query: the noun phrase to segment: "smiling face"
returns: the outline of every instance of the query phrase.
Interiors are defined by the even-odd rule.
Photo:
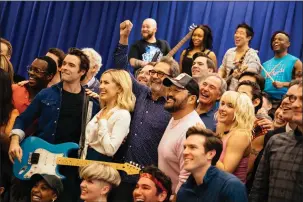
[[[189,92],[186,90],[178,87],[174,85],[171,85],[168,89],[167,99],[165,104],[164,107],[168,112],[172,113],[177,112],[186,108],[187,103],[189,96]]]
[[[30,87],[37,88],[41,88],[46,87],[49,82],[51,78],[48,74],[47,71],[47,69],[48,65],[46,61],[39,59],[35,59],[29,68],[28,72],[29,80],[28,78],[29,83],[28,83]]]
[[[194,47],[198,47],[202,46],[202,44],[204,37],[204,32],[201,28],[197,28],[197,30],[196,28],[192,35],[192,40]]]
[[[234,35],[234,40],[236,48],[237,47],[241,47],[245,45],[248,45],[250,40],[251,40],[251,37],[246,35],[248,34],[247,33],[245,28],[239,27],[236,31]]]
[[[144,19],[141,29],[141,34],[143,39],[146,40],[147,40],[153,37],[153,35],[154,37],[157,30],[156,26],[155,21],[154,21],[150,19],[146,19],[145,21]]]
[[[215,103],[216,101],[220,99],[220,94],[221,94],[220,90],[221,84],[221,80],[218,78],[213,76],[209,76],[201,83],[200,88],[199,103],[203,104],[204,105],[211,105]]]
[[[285,121],[288,122],[292,120],[293,113],[292,108],[292,104],[290,100],[289,101],[289,96],[291,96],[295,95],[295,94],[298,89],[298,85],[294,85],[292,86],[288,89],[287,94],[286,92],[287,97],[283,99],[281,105],[283,110],[282,111],[282,116]]]
[[[274,122],[273,120],[274,128],[279,128],[285,126],[287,122],[283,119],[283,114],[282,116],[283,109],[281,105],[276,111],[274,117]]]
[[[292,121],[296,124],[302,129],[303,125],[302,114],[303,114],[302,107],[302,86],[298,86],[297,90],[294,95],[296,96],[296,100],[292,103],[292,108],[293,114]]]
[[[160,75],[156,73],[152,75],[150,75],[150,85],[151,91],[155,93],[166,92],[166,88],[163,84],[163,80],[168,76],[166,75],[170,75],[170,66],[166,63],[162,62],[158,62],[154,67],[154,69],[156,72],[160,72],[164,73],[163,77],[159,76]]]
[[[150,179],[145,177],[141,177],[138,182],[137,181],[136,187],[133,192],[133,194],[134,202],[161,202],[165,200],[166,196],[166,194],[164,198],[161,194],[157,194],[157,189],[155,183]]]
[[[150,77],[151,77],[149,73],[149,71],[153,69],[154,67],[151,65],[147,65],[145,66],[144,66],[138,74],[137,78],[138,82],[144,85],[149,86],[150,86]]]
[[[289,39],[288,38],[285,34],[281,33],[277,33],[279,34],[276,34],[273,40],[271,46],[272,44],[272,48],[274,52],[280,53],[286,51],[290,45]]]
[[[106,183],[100,180],[93,180],[83,179],[80,185],[81,191],[81,193],[80,198],[84,201],[92,201],[90,202],[97,201],[101,201],[100,198],[105,197],[106,197],[108,193],[110,190],[110,186]]]
[[[61,80],[65,82],[70,83],[80,82],[81,76],[85,74],[85,72],[84,70],[80,70],[80,60],[78,56],[68,54],[65,58],[62,65],[61,70]]]
[[[235,106],[233,106],[233,104],[227,100],[225,99],[227,98],[222,98],[220,102],[220,105],[218,111],[218,122],[222,123],[226,125],[230,125],[232,124],[234,120],[235,110]]]
[[[101,78],[100,81],[100,101],[105,103],[110,101],[114,101],[116,103],[118,95],[118,94],[121,90],[119,86],[113,81],[112,76],[108,73],[104,73]]]
[[[207,58],[205,57],[197,57],[193,62],[192,68],[191,69],[192,73],[192,77],[195,78],[199,79],[204,78],[206,77],[204,76],[207,76],[208,69],[207,62]]]
[[[184,149],[183,153],[184,163],[184,169],[189,172],[193,173],[197,171],[206,166],[210,166],[211,164],[212,155],[211,152],[205,152],[205,148],[204,146],[206,138],[203,136],[196,134],[198,135],[193,134],[188,137],[184,142]]]
[[[52,201],[57,199],[57,196],[54,190],[49,187],[45,180],[40,180],[34,185],[31,191],[31,202],[52,202]]]

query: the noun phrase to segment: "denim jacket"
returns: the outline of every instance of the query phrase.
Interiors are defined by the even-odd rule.
[[[34,120],[38,119],[38,127],[36,132],[36,136],[48,142],[53,144],[55,141],[55,135],[61,107],[62,92],[63,84],[62,82],[52,86],[52,87],[41,90],[34,98],[31,103],[25,111],[17,117],[12,132],[11,130],[11,135],[17,135],[20,137],[20,141],[24,140],[25,135],[24,131]],[[92,117],[100,110],[98,101],[90,98],[90,100],[92,103],[92,110],[89,119]]]

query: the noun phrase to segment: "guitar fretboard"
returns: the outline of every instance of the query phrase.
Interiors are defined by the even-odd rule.
[[[122,164],[116,163],[104,162],[89,160],[78,159],[72,158],[61,157],[57,157],[56,162],[58,165],[73,166],[78,166],[80,167],[87,166],[93,163],[99,163],[110,166],[118,170],[126,170],[126,167]]]
[[[172,57],[179,49],[189,38],[190,40],[193,30],[191,30],[176,46],[166,55]]]

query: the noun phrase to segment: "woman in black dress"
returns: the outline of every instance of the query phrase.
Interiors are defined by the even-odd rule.
[[[198,25],[193,31],[191,39],[189,43],[189,47],[182,51],[182,53],[180,57],[180,71],[188,74],[191,75],[191,69],[193,61],[192,56],[197,52],[203,52],[211,58],[217,67],[217,61],[215,53],[210,49],[212,49],[212,45],[213,39],[211,29],[206,25]]]

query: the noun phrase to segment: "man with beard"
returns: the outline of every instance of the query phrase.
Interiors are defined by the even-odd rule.
[[[197,107],[196,110],[202,120],[208,129],[212,130],[214,133],[216,130],[216,122],[214,116],[218,109],[218,106],[217,101],[219,101],[221,97],[226,90],[227,89],[227,85],[224,79],[221,78],[218,74],[212,73],[208,74],[204,81],[200,82],[200,87],[199,102]]]
[[[261,160],[256,173],[253,185],[249,198],[251,202],[257,202],[264,201],[273,202],[296,201],[302,201],[302,192],[303,170],[303,130],[302,107],[302,81],[300,81],[295,92],[289,99],[291,103],[292,115],[292,122],[298,126],[292,131],[278,134],[270,138],[266,146]]]
[[[19,112],[20,114],[25,111],[25,110],[30,104],[33,99],[42,89],[46,88],[48,84],[53,78],[57,71],[57,69],[55,61],[51,58],[47,56],[43,56],[35,59],[29,67],[28,65],[28,73],[29,79],[27,83],[23,86],[18,86],[20,85],[14,84],[12,85],[13,95],[13,102],[15,107]]]
[[[146,18],[143,22],[141,30],[142,39],[135,42],[131,47],[128,55],[129,59],[130,65],[136,69],[142,67],[143,67],[150,62],[152,62],[153,57],[154,59],[155,54],[159,54],[157,58],[156,57],[156,61],[163,56],[167,55],[170,50],[170,47],[167,41],[163,40],[156,39],[157,24],[155,20],[151,18]]]
[[[171,113],[172,117],[164,133],[159,145],[158,150],[158,156],[159,160],[158,163],[159,169],[168,175],[171,179],[173,184],[172,188],[173,194],[177,193],[181,185],[185,182],[189,175],[190,174],[183,169],[184,160],[183,159],[183,144],[187,130],[191,127],[197,124],[201,124],[205,129],[205,125],[195,110],[197,101],[199,96],[199,87],[197,83],[192,79],[192,77],[185,73],[183,73],[178,76],[174,78],[166,78],[163,80],[163,84],[168,87],[167,99],[164,107],[167,111]]]
[[[271,48],[274,53],[274,57],[263,64],[266,71],[262,70],[262,75],[265,79],[265,87],[264,91],[269,95],[272,103],[272,109],[273,113],[276,109],[279,102],[280,103],[283,95],[287,92],[287,88],[289,87],[289,84],[292,79],[292,75],[293,69],[295,69],[295,73],[302,70],[302,62],[296,57],[288,53],[288,49],[290,45],[289,36],[286,32],[282,31],[277,31],[272,35],[271,40]],[[272,78],[274,81],[273,83]]]
[[[36,136],[52,144],[58,144],[67,142],[82,143],[84,135],[85,127],[86,123],[99,111],[99,105],[97,101],[89,99],[84,92],[84,88],[81,86],[80,81],[83,80],[89,68],[89,61],[87,56],[80,50],[75,48],[71,48],[65,58],[61,70],[61,82],[49,88],[44,89],[38,93],[24,112],[17,117],[12,131],[10,136],[11,140],[9,151],[9,157],[12,162],[16,159],[21,161],[22,157],[22,150],[19,143],[26,137],[25,130],[33,121],[38,119],[37,129],[35,133]],[[63,182],[66,189],[62,196],[61,200],[65,202],[73,202],[78,200],[80,189],[77,168],[62,166],[59,171],[67,178]],[[77,158],[77,151],[72,151],[69,157]],[[32,83],[36,80],[30,76],[29,83]],[[30,71],[34,70],[32,67]]]
[[[218,72],[221,77],[227,80],[228,86],[228,90],[235,90],[238,84],[238,79],[241,73],[240,69],[244,70],[246,66],[248,68],[244,71],[248,71],[258,73],[260,72],[260,68],[258,64],[260,60],[257,54],[257,51],[249,47],[250,42],[253,38],[254,34],[253,28],[246,24],[247,23],[243,23],[238,25],[236,30],[234,36],[235,47],[229,49],[225,54],[221,65]]]
[[[134,162],[142,166],[154,165],[157,166],[158,162],[158,156],[157,149],[166,127],[171,117],[169,113],[164,108],[166,92],[167,88],[162,83],[165,78],[179,76],[179,64],[171,57],[162,57],[160,61],[155,65],[153,69],[149,71],[150,75],[150,87],[141,84],[131,75],[133,87],[133,93],[135,94],[136,98],[135,108],[132,115],[130,130],[125,143],[120,147],[114,158],[115,161],[126,162]],[[128,59],[127,55],[128,49],[128,38],[133,25],[128,19],[120,24],[120,40],[114,54],[114,67],[121,68],[127,70]],[[123,171],[121,174],[122,181],[118,188],[114,189],[110,197],[110,201],[121,202],[129,201],[132,202],[132,193],[138,180],[139,175],[126,175]]]

